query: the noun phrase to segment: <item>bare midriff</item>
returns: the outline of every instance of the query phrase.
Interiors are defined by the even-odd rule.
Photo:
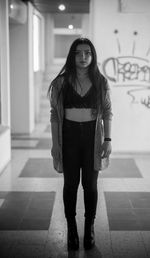
[[[82,122],[91,121],[97,119],[95,118],[97,117],[92,115],[92,111],[91,108],[66,108],[65,111],[65,117],[66,119],[78,122]]]

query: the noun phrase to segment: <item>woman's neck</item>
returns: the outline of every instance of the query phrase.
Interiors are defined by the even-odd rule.
[[[81,70],[77,69],[77,77],[83,79],[88,77],[88,70],[86,69],[79,69]]]

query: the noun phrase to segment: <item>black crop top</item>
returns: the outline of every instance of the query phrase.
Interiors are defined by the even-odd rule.
[[[74,89],[72,85],[69,84],[66,91],[64,98],[64,108],[87,108],[96,109],[96,92],[93,86],[91,86],[87,92],[82,96]]]

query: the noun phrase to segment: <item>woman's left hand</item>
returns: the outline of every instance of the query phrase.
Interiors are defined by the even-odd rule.
[[[104,141],[102,145],[101,156],[101,158],[106,158],[110,156],[108,155],[110,155],[112,150],[111,141]]]

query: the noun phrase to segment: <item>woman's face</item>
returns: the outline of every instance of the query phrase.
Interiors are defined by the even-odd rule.
[[[79,44],[76,49],[75,59],[76,67],[80,69],[82,69],[86,68],[91,64],[92,60],[92,55],[90,46],[87,44]]]

